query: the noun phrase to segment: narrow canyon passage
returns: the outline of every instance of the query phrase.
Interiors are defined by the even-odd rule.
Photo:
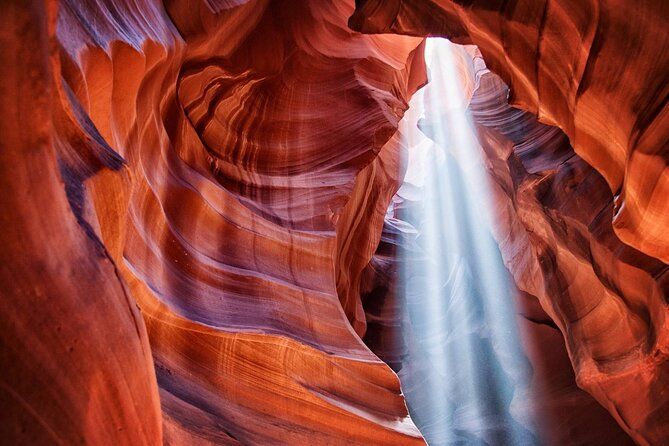
[[[393,296],[395,317],[403,328],[377,327],[373,321],[388,316],[388,308],[380,309],[378,288],[371,293],[367,319],[372,322],[365,342],[398,372],[411,415],[429,445],[480,444],[506,445],[561,444],[633,444],[611,417],[593,399],[577,387],[559,330],[533,300],[516,288],[493,234],[502,239],[506,229],[499,198],[495,198],[490,162],[477,133],[483,117],[496,121],[489,111],[508,109],[505,84],[487,70],[476,47],[461,47],[439,38],[428,39],[425,51],[430,83],[413,96],[408,112],[400,126],[409,149],[405,179],[388,209],[382,242],[376,257],[393,258],[397,266],[386,270],[384,279],[392,284],[385,297]],[[526,116],[529,127],[556,138],[564,137],[558,130],[538,124],[533,118]],[[379,342],[380,334],[396,331],[401,338]],[[498,116],[497,123],[517,124],[518,113],[508,120]],[[496,98],[477,111],[477,101]]]
[[[669,444],[669,85],[669,1],[648,0],[0,0],[0,308],[0,445],[299,445],[652,446]]]
[[[414,249],[408,248],[399,255],[406,257],[399,281],[400,293],[404,294],[413,337],[429,361],[431,374],[416,400],[411,393],[407,394],[407,403],[415,420],[423,420],[422,431],[431,445],[468,444],[529,445],[538,443],[538,439],[510,415],[513,400],[528,392],[531,368],[521,349],[511,284],[497,245],[493,238],[493,202],[479,146],[467,109],[469,99],[464,94],[465,84],[458,75],[453,46],[443,39],[428,39],[426,46],[426,62],[429,72],[429,84],[413,97],[411,105],[433,116],[421,120],[430,139],[422,140],[416,148],[410,146],[410,159],[405,181],[420,190],[417,209],[409,218],[417,223],[418,235]],[[417,261],[416,250],[424,255],[423,261]]]

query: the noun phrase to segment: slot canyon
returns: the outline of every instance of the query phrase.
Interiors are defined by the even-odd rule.
[[[1,0],[0,5],[0,203],[0,445],[288,445],[663,446],[669,442],[669,0]]]

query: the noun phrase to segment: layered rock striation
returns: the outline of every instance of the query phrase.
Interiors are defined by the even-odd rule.
[[[3,63],[17,68],[2,78],[3,122],[3,217],[8,230],[3,233],[3,359],[3,406],[12,408],[3,425],[4,437],[30,443],[159,444],[331,444],[345,438],[352,444],[423,444],[421,436],[409,418],[396,375],[359,340],[367,326],[357,290],[361,272],[376,248],[386,206],[401,179],[399,137],[393,137],[412,93],[426,80],[420,38],[363,36],[348,29],[347,20],[355,8],[352,2],[193,1],[189,2],[64,2],[3,3]]]
[[[605,392],[613,381],[640,374],[633,367],[620,375],[612,373],[614,361],[598,353],[609,345],[628,355],[627,364],[643,365],[643,357],[635,356],[639,347],[637,338],[625,345],[618,331],[635,319],[632,289],[625,286],[626,281],[649,284],[651,293],[646,305],[660,306],[656,299],[668,292],[661,275],[665,265],[622,244],[613,233],[610,219],[611,197],[601,176],[574,153],[565,135],[558,129],[540,124],[532,114],[509,107],[505,83],[487,70],[475,48],[460,49],[457,62],[464,91],[469,94],[469,112],[480,143],[484,165],[473,168],[487,169],[497,230],[494,234],[507,267],[520,290],[516,290],[513,304],[518,310],[517,320],[523,348],[515,363],[494,352],[486,320],[497,317],[509,296],[501,289],[489,300],[496,308],[474,309],[474,302],[467,311],[469,323],[452,317],[462,312],[463,299],[478,299],[474,277],[444,286],[442,325],[448,334],[443,342],[464,338],[478,347],[476,355],[486,377],[504,378],[497,391],[509,395],[497,408],[487,408],[489,420],[479,428],[459,409],[471,403],[457,400],[453,392],[443,398],[453,398],[454,411],[437,413],[430,396],[454,377],[455,370],[441,377],[428,350],[436,334],[425,330],[419,307],[433,308],[427,293],[420,292],[420,276],[431,260],[417,241],[426,230],[420,209],[425,206],[420,175],[414,172],[393,200],[393,211],[387,216],[381,243],[366,272],[362,299],[371,325],[364,341],[398,372],[414,420],[430,444],[452,444],[454,434],[468,443],[506,444],[504,438],[513,430],[525,431],[524,444],[633,444],[616,421],[625,426],[617,409],[624,406],[637,423],[642,420],[658,441],[664,438],[662,400],[646,390],[654,385],[662,386],[660,374],[650,386],[648,382],[626,382],[625,387],[635,390],[619,401],[609,416],[593,397],[578,388],[570,357],[580,375],[593,362],[604,370],[595,375]],[[443,132],[435,131],[445,119],[438,114],[427,115],[420,128],[449,154],[451,141],[440,139]],[[469,161],[451,157],[448,175],[457,175]],[[612,324],[602,325],[602,315],[590,310],[602,305],[604,315],[616,314]],[[412,148],[431,143],[422,135],[413,135]],[[576,204],[564,196],[564,184],[571,184]],[[632,310],[611,309],[620,301],[627,303]],[[603,272],[610,268],[626,270],[630,275]],[[645,401],[657,405],[657,410],[643,411]],[[466,253],[451,253],[463,257],[455,265],[467,264]],[[427,86],[427,97],[440,93]],[[579,385],[592,392],[593,387],[579,381]],[[425,104],[433,104],[439,97],[426,99]],[[457,270],[443,276],[458,277]],[[641,335],[652,336],[652,327]],[[626,255],[618,259],[615,254],[627,251]],[[568,342],[565,350],[564,332]]]
[[[669,222],[667,151],[669,124],[666,103],[669,96],[669,53],[664,50],[669,42],[669,32],[665,26],[669,13],[669,3],[653,0],[636,2],[588,0],[532,1],[464,0],[361,0],[350,20],[351,28],[365,32],[399,33],[420,36],[444,36],[456,43],[477,45],[491,70],[501,76],[510,88],[510,103],[536,115],[541,122],[560,127],[570,139],[576,153],[597,170],[606,181],[616,201],[613,223],[617,235],[623,242],[665,262],[669,261],[669,242],[663,233]]]
[[[503,102],[507,96],[506,88],[499,79],[484,71],[479,73],[481,86],[470,106],[479,131],[479,138],[487,156],[488,167],[498,194],[500,230],[496,235],[506,264],[518,287],[524,292],[536,297],[544,310],[564,336],[578,385],[597,399],[638,444],[661,444],[669,434],[666,428],[669,401],[661,390],[666,384],[668,366],[664,352],[668,293],[667,265],[623,243],[614,232],[611,221],[614,210],[614,201],[604,178],[573,151],[565,135],[557,129],[534,124],[532,117],[516,109],[493,106]]]
[[[433,34],[479,45],[487,64],[511,86],[511,102],[530,114],[509,107],[506,86],[475,59],[465,59],[463,73],[474,90],[470,106],[486,156],[501,224],[496,236],[531,325],[525,349],[550,412],[573,410],[569,431],[540,433],[548,442],[592,441],[593,431],[607,430],[607,439],[623,444],[625,436],[575,383],[593,395],[638,444],[662,444],[667,438],[667,291],[668,227],[666,155],[667,52],[657,51],[667,42],[667,7],[661,2],[544,2],[189,0],[71,0],[23,2],[11,0],[0,4],[0,60],[6,69],[0,79],[0,182],[3,189],[0,240],[0,365],[1,438],[19,444],[425,444],[408,412],[395,368],[408,392],[425,392],[428,373],[414,337],[403,335],[392,265],[399,261],[393,245],[409,243],[399,201],[395,220],[385,213],[402,181],[417,115],[405,115],[411,96],[427,81],[422,37]],[[543,355],[547,344],[558,357],[554,363]],[[534,116],[565,131],[538,124]],[[598,429],[586,432],[584,418]],[[528,411],[541,411],[526,400]],[[421,428],[429,417],[417,416]]]
[[[445,36],[456,42],[477,44],[488,66],[510,85],[510,92],[499,79],[479,71],[479,91],[472,99],[472,110],[491,175],[495,178],[502,228],[496,236],[507,265],[519,289],[538,298],[543,309],[564,335],[578,384],[597,399],[638,444],[662,444],[667,439],[667,400],[663,391],[667,377],[667,244],[663,233],[669,217],[666,185],[667,132],[666,111],[668,54],[663,49],[668,36],[663,24],[669,13],[663,2],[558,2],[424,1],[414,2],[372,0],[359,2],[350,26],[365,32],[390,32],[422,36]],[[510,103],[563,130],[537,125],[530,115],[506,106],[506,95]]]

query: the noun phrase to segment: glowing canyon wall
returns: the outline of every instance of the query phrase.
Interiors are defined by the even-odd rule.
[[[370,292],[376,279],[390,289],[395,278],[379,276],[381,255],[394,262],[386,210],[402,181],[407,147],[403,133],[419,125],[411,115],[402,121],[412,95],[427,81],[423,52],[424,35],[444,35],[479,46],[488,66],[512,86],[513,103],[562,128],[569,137],[506,105],[505,86],[473,60],[467,75],[481,84],[470,105],[489,163],[503,224],[495,238],[533,319],[558,328],[534,338],[551,345],[570,395],[554,407],[575,407],[593,418],[592,424],[622,445],[626,438],[586,393],[576,388],[567,352],[579,385],[607,409],[626,432],[640,444],[660,444],[668,438],[667,283],[668,238],[666,120],[668,53],[658,51],[669,39],[664,24],[669,14],[662,2],[642,2],[632,9],[595,1],[580,9],[566,2],[513,2],[515,9],[499,10],[497,2],[193,0],[8,1],[0,3],[0,114],[0,183],[3,190],[0,239],[0,410],[0,437],[16,444],[425,444],[408,412],[395,368],[413,355],[410,339],[399,354],[386,348],[398,337],[397,326],[379,316],[385,293]],[[575,434],[547,433],[554,442],[591,435],[574,416]],[[543,356],[536,347],[532,362],[539,370]],[[567,45],[558,37],[564,33],[574,41]]]
[[[665,391],[669,374],[667,312],[667,238],[664,234],[669,214],[666,185],[669,178],[667,163],[669,127],[667,120],[669,57],[665,49],[669,36],[665,25],[669,10],[665,2],[587,2],[553,1],[540,2],[368,0],[359,2],[349,25],[364,32],[387,32],[424,36],[445,36],[457,43],[477,45],[490,69],[498,73],[511,88],[510,92],[491,74],[475,73],[481,86],[472,98],[471,110],[497,191],[501,229],[496,235],[506,264],[521,292],[537,298],[541,306],[564,336],[579,386],[595,397],[639,444],[664,444],[668,435],[669,400]],[[510,103],[537,116],[540,121],[560,127],[569,139],[557,129],[538,125],[531,115],[506,107],[507,97]]]

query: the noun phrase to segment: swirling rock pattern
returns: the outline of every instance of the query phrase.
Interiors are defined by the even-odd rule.
[[[1,439],[18,444],[425,444],[408,413],[397,376],[379,356],[415,383],[426,373],[408,338],[399,343],[393,320],[398,310],[378,289],[396,255],[387,246],[401,230],[386,232],[376,257],[386,209],[402,178],[406,145],[402,120],[411,96],[426,80],[421,37],[359,34],[346,24],[365,32],[388,31],[416,36],[439,35],[479,45],[489,65],[512,87],[512,101],[565,131],[580,159],[562,134],[507,106],[503,83],[482,71],[472,103],[504,222],[496,236],[532,319],[555,325],[563,334],[578,384],[592,394],[639,444],[662,444],[667,438],[667,291],[668,227],[666,155],[667,54],[655,50],[667,44],[667,6],[662,2],[584,2],[400,1],[158,0],[24,1],[0,2],[0,58],[6,70],[0,78],[0,181],[3,189],[0,240],[0,365]],[[563,368],[566,401],[551,401],[558,409],[572,403],[603,427],[611,423],[573,383],[570,370]],[[587,437],[576,420],[574,434],[548,433],[558,443]],[[554,327],[545,341],[563,354]],[[533,364],[546,367],[541,356],[527,347]],[[619,430],[604,427],[613,441],[624,442]],[[407,369],[405,349],[415,361]]]
[[[510,102],[563,129],[569,141],[555,129],[525,124],[532,120],[505,105],[506,87],[499,83],[474,99],[473,107],[491,172],[501,190],[499,196],[506,229],[497,234],[502,252],[519,288],[538,298],[543,308],[564,334],[577,381],[603,405],[639,444],[663,444],[668,437],[666,385],[667,367],[667,238],[663,235],[669,218],[667,203],[667,81],[669,54],[663,50],[669,37],[665,25],[669,12],[665,2],[569,2],[421,1],[415,2],[372,0],[359,2],[350,25],[365,32],[395,32],[403,34],[445,36],[458,43],[477,43],[488,65],[510,85]],[[488,74],[482,77],[481,84],[493,82]]]
[[[524,357],[532,367],[529,382],[513,388],[514,413],[505,412],[506,420],[499,417],[493,423],[490,419],[488,436],[510,428],[509,421],[514,420],[532,434],[536,443],[548,445],[588,445],[603,444],[630,445],[634,443],[608,412],[593,398],[578,387],[561,332],[549,316],[544,312],[535,296],[518,291],[515,304],[519,311],[518,323],[522,336]],[[406,211],[416,204],[396,196],[395,216],[387,217],[379,247],[365,272],[362,291],[363,305],[367,314],[368,330],[364,340],[374,352],[397,372],[414,422],[431,445],[451,444],[448,432],[449,421],[433,410],[429,403],[432,392],[440,385],[429,358],[418,345],[427,340],[418,338],[405,308],[427,304],[419,294],[404,296],[401,291],[400,271],[406,268],[401,262],[412,261],[420,268],[420,254],[409,257],[397,255],[400,251],[410,249],[417,230],[405,221],[412,213]],[[459,435],[475,434],[460,428]],[[476,437],[472,435],[469,443],[474,443]],[[475,329],[483,331],[478,325]]]
[[[487,154],[490,172],[498,189],[500,221],[505,222],[497,237],[508,267],[520,289],[537,298],[546,312],[564,335],[579,386],[591,393],[616,419],[639,444],[661,444],[669,435],[666,427],[669,402],[660,389],[666,386],[667,361],[663,351],[666,345],[667,287],[667,265],[622,243],[613,231],[610,218],[613,213],[613,198],[603,177],[574,152],[564,134],[555,128],[537,125],[532,116],[503,105],[508,94],[500,79],[483,70],[479,75],[481,85],[470,106],[479,130],[479,138]]]
[[[669,52],[663,50],[669,45],[669,3],[655,0],[632,1],[575,0],[543,1],[459,0],[365,0],[359,2],[350,22],[352,28],[366,32],[389,32],[425,36],[429,35],[444,36],[457,43],[473,43],[479,47],[489,67],[511,87],[511,104],[537,115],[542,122],[560,127],[569,137],[575,151],[604,177],[616,201],[613,224],[618,237],[624,242],[667,263],[669,259],[669,241],[664,233],[669,223],[669,171],[667,164],[669,121],[666,104],[669,97]]]
[[[494,185],[499,225],[496,237],[506,264],[520,290],[537,298],[549,318],[539,317],[552,322],[564,335],[578,385],[595,397],[639,444],[662,444],[669,436],[666,426],[669,402],[661,389],[665,387],[668,367],[666,359],[667,265],[660,261],[622,243],[613,230],[610,217],[614,212],[614,200],[603,177],[573,151],[567,138],[559,129],[539,124],[531,114],[510,107],[507,103],[508,92],[503,82],[487,70],[480,57],[472,58],[470,68],[478,83],[471,99],[470,109],[485,156],[485,161]]]
[[[424,349],[432,335],[413,327],[423,322],[408,309],[431,305],[412,283],[429,261],[415,240],[422,230],[420,215],[421,195],[412,182],[421,177],[415,172],[393,200],[393,212],[387,216],[381,244],[365,272],[362,297],[369,325],[365,340],[372,350],[397,371],[414,420],[430,444],[452,444],[454,434],[472,445],[483,438],[490,444],[506,444],[498,438],[518,425],[530,432],[532,444],[632,444],[631,438],[615,423],[623,406],[636,422],[645,418],[645,434],[652,430],[656,442],[667,434],[659,428],[665,418],[662,399],[649,397],[647,382],[634,384],[638,393],[625,401],[616,400],[612,418],[591,396],[578,388],[568,353],[573,357],[581,379],[594,359],[597,365],[610,371],[616,360],[599,354],[598,349],[614,346],[629,357],[618,365],[643,363],[643,359],[633,356],[638,348],[637,339],[625,344],[617,330],[637,317],[626,280],[650,285],[653,295],[644,305],[650,309],[660,304],[654,299],[667,293],[662,276],[663,264],[623,245],[614,235],[604,209],[611,209],[611,197],[602,178],[573,152],[564,134],[558,129],[540,124],[531,114],[510,107],[507,102],[507,88],[499,78],[488,71],[474,48],[459,50],[458,66],[466,94],[470,95],[469,109],[480,140],[496,206],[495,212],[499,227],[495,234],[507,266],[523,291],[517,290],[515,299],[523,348],[523,359],[529,361],[531,371],[526,382],[509,379],[505,387],[512,393],[513,407],[500,407],[490,412],[486,431],[467,424],[458,413],[438,413],[430,404],[431,394],[444,385]],[[466,332],[480,346],[487,342],[486,327],[475,319],[457,329],[458,320],[443,323],[458,333]],[[611,310],[618,316],[610,326],[596,331],[591,325],[601,325],[602,316],[589,309],[600,305],[611,306],[622,300],[631,310]],[[554,205],[555,196],[564,196],[560,184],[579,184],[578,178],[589,179],[573,189],[582,213],[574,219],[574,205],[563,198],[561,208]],[[460,302],[464,284],[448,289],[444,314]],[[430,113],[420,127],[428,136],[437,137],[431,130],[444,118]],[[501,362],[496,376],[517,376],[510,362]],[[412,146],[424,145],[425,136],[411,134]],[[649,413],[638,409],[644,402],[659,405]],[[604,383],[617,377],[604,371],[597,375]],[[624,268],[630,275],[603,272],[609,268]],[[642,336],[654,337],[652,325]],[[561,333],[565,332],[569,343],[566,350]],[[656,394],[663,381],[658,372]],[[587,314],[572,316],[584,306]],[[611,253],[627,252],[620,260]],[[606,407],[608,400],[593,392]],[[608,291],[596,295],[597,288]],[[428,86],[426,95],[435,94]],[[599,216],[592,222],[586,216]],[[575,275],[575,261],[580,267]],[[411,261],[412,268],[402,265]]]
[[[86,217],[84,180],[106,170],[112,176],[122,168],[122,160],[104,141],[77,107],[61,100],[68,91],[58,80],[58,61],[53,49],[55,26],[55,10],[37,2],[17,2],[0,3],[0,60],[7,69],[0,78],[1,124],[0,168],[3,188],[0,245],[0,320],[0,361],[3,371],[0,381],[0,439],[7,444],[156,444],[161,441],[160,405],[147,333],[133,297],[119,276],[119,271],[111,253],[100,241]]]
[[[346,27],[354,2],[204,1],[64,1],[56,2],[3,2],[2,61],[24,69],[2,77],[3,124],[3,218],[10,230],[3,232],[3,303],[2,364],[2,406],[18,406],[2,424],[3,436],[21,443],[166,444],[319,444],[424,444],[408,415],[396,375],[360,341],[367,327],[358,292],[361,273],[377,246],[386,206],[401,179],[399,137],[393,137],[412,93],[426,80],[420,38],[363,36]]]

